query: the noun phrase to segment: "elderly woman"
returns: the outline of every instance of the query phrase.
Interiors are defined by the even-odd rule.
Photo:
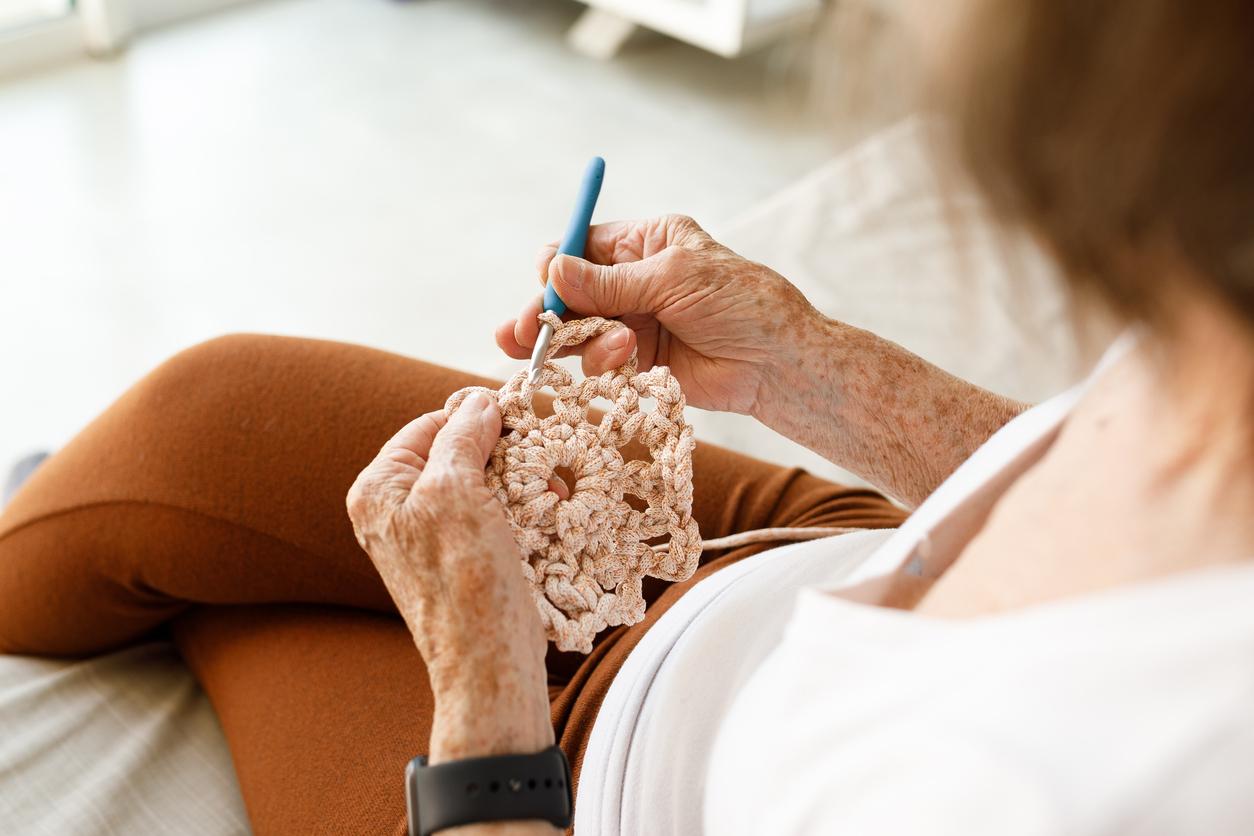
[[[689,582],[646,587],[646,621],[604,633],[588,657],[549,652],[504,514],[485,486],[483,467],[502,425],[495,403],[472,397],[449,419],[439,408],[450,391],[483,380],[377,351],[315,341],[246,336],[218,339],[177,356],[142,381],[37,471],[0,519],[0,648],[9,653],[96,654],[167,628],[218,710],[256,833],[401,833],[406,828],[404,766],[419,752],[445,778],[414,789],[428,828],[459,835],[556,833],[565,781],[479,785],[472,777],[484,758],[566,752],[577,784],[575,822],[581,834],[1022,833],[1233,833],[1254,829],[1254,605],[1254,164],[1254,8],[1244,0],[1028,0],[1012,4],[987,0],[944,28],[933,56],[955,155],[1005,226],[1033,234],[1059,263],[1083,311],[1112,315],[1130,328],[1083,387],[1032,409],[964,383],[881,338],[821,316],[780,274],[736,256],[684,217],[594,227],[586,261],[544,251],[540,267],[574,311],[619,318],[623,325],[582,347],[585,372],[616,367],[636,348],[643,366],[668,364],[694,406],[745,413],[858,473],[915,511],[908,518],[885,498],[704,446],[695,452],[695,514],[708,537],[772,525],[861,527],[868,531],[779,548],[753,546],[709,556]],[[506,354],[522,359],[537,336],[536,301],[495,335]]]

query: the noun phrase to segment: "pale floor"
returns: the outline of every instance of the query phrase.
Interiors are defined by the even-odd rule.
[[[474,371],[502,375],[517,367],[497,353],[490,331],[535,291],[534,250],[561,233],[584,162],[595,153],[609,161],[599,220],[680,211],[717,226],[827,159],[833,147],[825,127],[795,104],[796,50],[784,48],[732,63],[666,39],[646,38],[606,65],[571,54],[561,38],[580,7],[564,0],[270,0],[144,35],[120,60],[79,64],[0,85],[0,464],[31,448],[58,446],[146,370],[180,348],[231,331],[278,332],[362,342]]]

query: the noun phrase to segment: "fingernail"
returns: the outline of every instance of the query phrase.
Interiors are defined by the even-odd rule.
[[[481,392],[475,392],[466,398],[462,405],[462,409],[468,409],[474,412],[480,412],[486,409],[489,403],[489,400],[486,394]]]
[[[579,260],[571,256],[559,255],[557,259],[557,272],[565,283],[572,289],[578,290],[582,287],[583,275],[583,269]]]
[[[612,330],[608,335],[605,343],[608,348],[612,350],[617,350],[627,346],[629,339],[629,329],[625,327],[619,327]]]

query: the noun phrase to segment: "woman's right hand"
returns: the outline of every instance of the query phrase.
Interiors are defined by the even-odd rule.
[[[557,253],[553,244],[541,250],[538,263],[541,285],[548,278],[572,312],[620,319],[624,325],[574,349],[582,357],[585,375],[598,374],[624,364],[635,346],[641,371],[657,365],[669,366],[692,406],[755,415],[765,384],[774,378],[781,363],[787,363],[818,314],[797,289],[775,271],[741,257],[715,241],[690,218],[672,215],[644,221],[616,222],[590,227],[586,250],[587,260]],[[528,359],[538,335],[541,300],[537,296],[519,316],[496,329],[497,344],[515,359]]]

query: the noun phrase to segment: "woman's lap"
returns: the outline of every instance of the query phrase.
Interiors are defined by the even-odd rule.
[[[35,474],[0,518],[0,651],[81,656],[125,644],[174,622],[174,637],[221,717],[257,833],[318,829],[375,832],[384,821],[403,828],[403,762],[426,748],[431,700],[422,663],[369,560],[356,543],[343,505],[348,486],[387,438],[416,414],[438,409],[452,390],[489,381],[393,354],[331,342],[238,335],[200,345],[177,356],[137,384]],[[895,526],[902,513],[874,492],[851,489],[701,444],[694,455],[694,513],[706,538],[772,525]],[[757,546],[717,555],[684,585],[649,584],[651,611],[642,625],[608,631],[591,656],[551,653],[550,672],[557,731],[576,764],[602,695],[622,659],[660,612],[701,576],[764,548]]]

